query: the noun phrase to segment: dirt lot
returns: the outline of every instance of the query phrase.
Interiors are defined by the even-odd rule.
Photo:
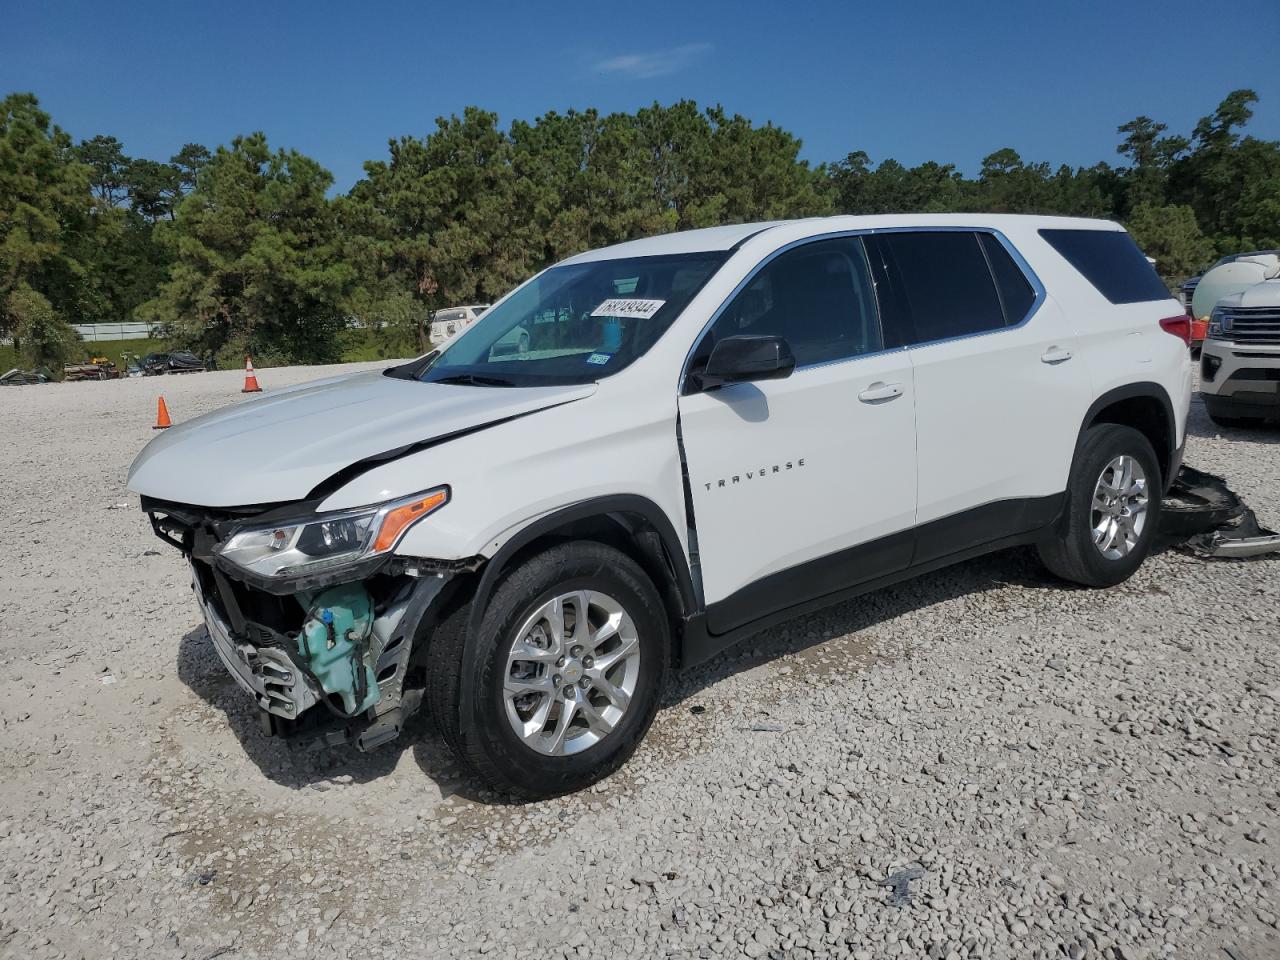
[[[0,390],[0,474],[5,478],[0,573],[0,957],[436,957],[453,955],[623,957],[1207,957],[1252,960],[1280,957],[1280,561],[1206,562],[1169,550],[1152,559],[1129,584],[1102,594],[1050,583],[1023,550],[969,563],[778,628],[672,684],[649,739],[625,771],[587,794],[526,806],[500,804],[455,770],[425,717],[404,741],[372,756],[287,745],[260,735],[253,706],[224,673],[201,626],[179,558],[155,538],[123,483],[128,463],[150,436],[156,395],[162,388],[176,421],[241,398],[239,372]],[[1225,476],[1268,526],[1280,528],[1280,431],[1217,431],[1195,404],[1187,462]],[[259,372],[268,389],[328,372],[298,368]],[[901,906],[883,881],[905,868],[919,872]]]

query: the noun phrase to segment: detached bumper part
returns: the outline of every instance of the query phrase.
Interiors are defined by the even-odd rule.
[[[1211,556],[1235,559],[1246,559],[1273,553],[1280,553],[1280,534],[1274,534],[1250,537],[1230,538],[1216,531],[1204,539],[1193,538],[1196,542],[1192,546]]]
[[[1280,552],[1280,535],[1259,525],[1254,513],[1225,483],[1222,478],[1183,466],[1162,504],[1161,527],[1164,535],[1176,541],[1178,546],[1200,556],[1228,559],[1246,559]]]

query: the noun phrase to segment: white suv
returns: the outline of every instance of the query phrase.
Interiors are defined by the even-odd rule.
[[[488,304],[461,306],[438,310],[432,315],[427,328],[428,341],[433,347],[441,345],[475,322],[488,308]]]
[[[1127,579],[1148,554],[1164,490],[1180,465],[1191,386],[1187,317],[1126,233],[1114,223],[1060,218],[921,215],[835,218],[721,227],[639,240],[569,258],[518,287],[445,348],[394,368],[310,383],[223,409],[159,435],[137,458],[128,477],[158,533],[185,553],[215,649],[279,734],[311,729],[366,750],[395,737],[422,699],[457,755],[497,788],[536,798],[583,787],[620,766],[654,717],[664,671],[704,661],[753,631],[877,587],[1004,546],[1035,543],[1048,569],[1073,582],[1102,587]],[[521,354],[498,346],[537,324],[538,348]]]

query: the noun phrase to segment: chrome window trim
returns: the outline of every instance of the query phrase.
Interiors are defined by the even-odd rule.
[[[724,299],[698,333],[688,351],[682,367],[678,385],[678,395],[685,397],[689,367],[694,354],[708,332],[740,292],[770,263],[780,255],[803,245],[827,240],[893,233],[934,233],[943,232],[984,233],[992,235],[1009,254],[1032,288],[1034,297],[1031,306],[1019,322],[994,329],[964,334],[835,359],[800,365],[795,368],[797,372],[974,338],[1006,333],[1026,326],[1047,299],[1047,292],[1039,277],[1023,256],[1001,231],[993,227],[943,226],[915,226],[868,228],[832,232],[801,238],[783,245],[758,262]],[[993,272],[988,261],[988,270],[1003,308],[1003,301]],[[884,338],[883,320],[877,297],[877,322]]]

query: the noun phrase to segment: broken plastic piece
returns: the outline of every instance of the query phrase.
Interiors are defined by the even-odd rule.
[[[887,902],[891,905],[901,907],[909,904],[913,898],[913,894],[910,888],[911,881],[923,878],[926,872],[919,866],[912,866],[896,872],[890,875],[880,882],[881,886],[889,887],[891,891]]]
[[[1280,552],[1280,535],[1261,527],[1254,514],[1226,484],[1222,478],[1184,466],[1162,504],[1161,532],[1176,542],[1176,546],[1200,556],[1233,559],[1245,559]]]
[[[1230,537],[1218,530],[1211,534],[1194,538],[1187,543],[1195,552],[1202,552],[1210,556],[1234,559],[1247,559],[1280,552],[1280,534],[1270,534],[1259,536]]]

